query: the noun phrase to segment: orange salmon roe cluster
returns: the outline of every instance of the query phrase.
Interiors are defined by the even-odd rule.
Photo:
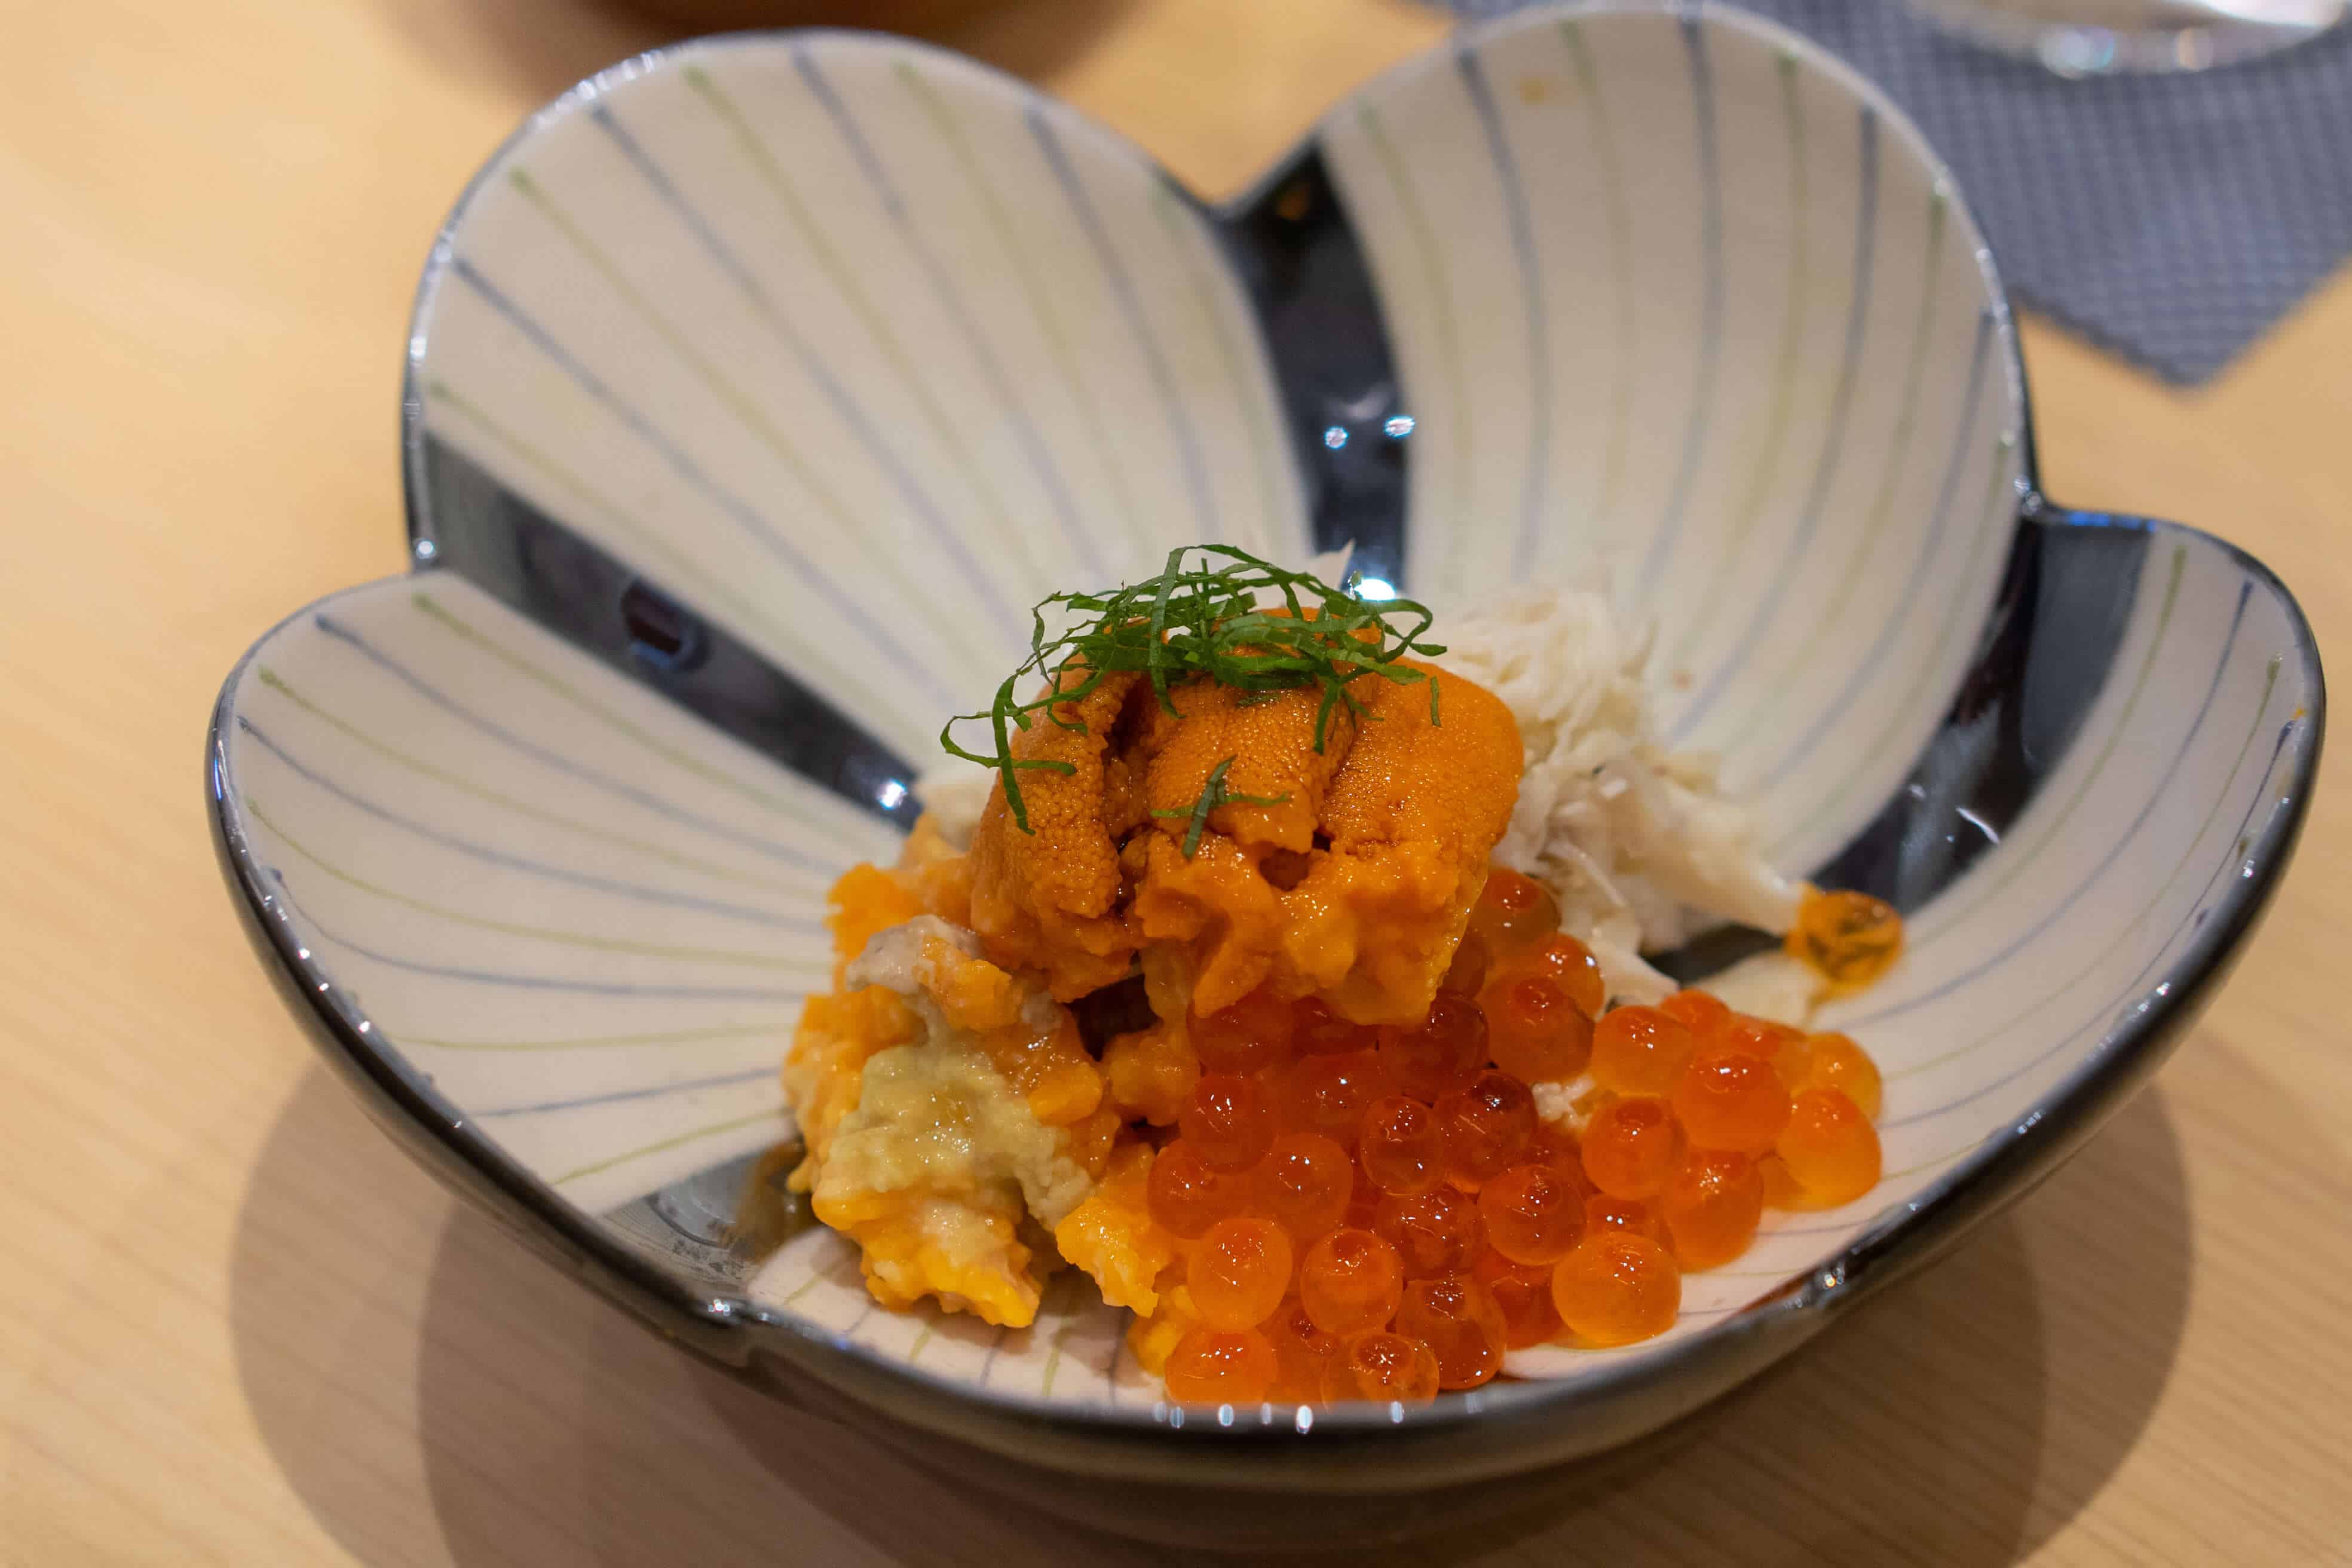
[[[1560,931],[1553,897],[1531,878],[1494,870],[1440,992],[1422,1022],[1371,1029],[1346,1023],[1313,998],[1286,1005],[1259,995],[1189,1025],[1203,1068],[1146,1184],[1149,1221],[1177,1240],[1155,1314],[1139,1321],[1129,1339],[1180,1403],[1417,1402],[1491,1381],[1509,1351],[1549,1342],[1608,1348],[1656,1337],[1677,1321],[1684,1271],[1725,1266],[1748,1249],[1767,1206],[1818,1208],[1853,1201],[1879,1180],[1879,1075],[1865,1052],[1842,1034],[1812,1034],[1738,1013],[1704,991],[1684,990],[1657,1005],[1607,1008],[1600,968],[1582,943]],[[1900,946],[1900,920],[1843,895],[1811,894],[1801,947],[1832,988],[1851,987]],[[1539,1120],[1530,1085],[1590,1075],[1582,1136]]]

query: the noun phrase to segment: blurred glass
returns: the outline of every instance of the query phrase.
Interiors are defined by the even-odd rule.
[[[1976,45],[2038,62],[2065,76],[2192,71],[2252,58],[2314,37],[2344,19],[2348,0],[1906,0],[1912,10],[1935,26]]]

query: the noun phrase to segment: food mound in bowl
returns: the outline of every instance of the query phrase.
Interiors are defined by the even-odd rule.
[[[1178,1402],[1420,1401],[1495,1378],[1508,1350],[1547,1342],[1611,1347],[1654,1337],[1676,1321],[1682,1270],[1722,1266],[1749,1246],[1766,1208],[1832,1206],[1864,1195],[1879,1179],[1877,1070],[1853,1041],[1799,1026],[1815,997],[1871,983],[1900,951],[1900,919],[1876,900],[1788,887],[1759,860],[1738,809],[1715,796],[1710,769],[1658,747],[1641,697],[1642,647],[1621,637],[1601,594],[1562,592],[1460,620],[1452,659],[1418,604],[1367,599],[1222,545],[1174,552],[1160,577],[1108,593],[1059,595],[1041,605],[1031,654],[982,715],[995,749],[947,748],[993,771],[987,793],[937,786],[896,868],[856,867],[833,889],[835,987],[807,1004],[782,1071],[808,1151],[793,1179],[822,1221],[858,1245],[869,1292],[893,1309],[929,1300],[1007,1326],[1033,1321],[1050,1270],[1075,1267],[1134,1317],[1129,1345]],[[1728,918],[1785,932],[1787,951],[1735,968],[1712,993],[1676,989],[1638,955]]]

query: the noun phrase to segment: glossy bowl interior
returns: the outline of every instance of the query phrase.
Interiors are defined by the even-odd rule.
[[[751,35],[689,45],[614,68],[531,120],[468,190],[432,255],[411,335],[405,455],[416,570],[304,609],[258,642],[223,691],[210,765],[224,861],[268,963],[388,1128],[529,1240],[700,1351],[1024,1466],[1170,1485],[1347,1492],[1465,1483],[1597,1453],[1685,1416],[2032,1184],[2156,1063],[2245,936],[2290,852],[2319,751],[2320,667],[2294,603],[2257,563],[2191,530],[2053,510],[2034,493],[2014,338],[1979,235],[1939,163],[1875,90],[1791,34],[1727,8],[1621,5],[1522,12],[1372,82],[1244,198],[1204,208],[1127,143],[1006,77],[906,41],[845,33]],[[1604,567],[1654,616],[1668,732],[1719,752],[1785,869],[1893,897],[1912,920],[1912,950],[1882,986],[1828,1013],[1886,1068],[1886,1181],[1845,1210],[1780,1217],[1738,1266],[1691,1277],[1676,1329],[1631,1351],[1517,1352],[1513,1380],[1412,1412],[1172,1411],[1121,1352],[1118,1319],[1065,1286],[1032,1331],[871,1308],[845,1247],[814,1231],[762,1262],[730,1247],[727,1226],[753,1158],[791,1133],[775,1072],[801,997],[826,983],[824,889],[848,863],[891,855],[945,716],[982,701],[1025,638],[1027,605],[1055,588],[1150,572],[1171,547],[1211,537],[1291,556],[1352,540],[1372,575],[1444,605]]]

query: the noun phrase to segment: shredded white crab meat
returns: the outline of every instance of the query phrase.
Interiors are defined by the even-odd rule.
[[[1542,880],[1561,900],[1563,928],[1592,946],[1613,996],[1654,1002],[1675,987],[1640,955],[1675,947],[1700,931],[1730,921],[1784,934],[1794,920],[1801,891],[1763,860],[1748,811],[1718,794],[1714,760],[1702,752],[1668,752],[1656,730],[1645,671],[1652,639],[1649,626],[1629,627],[1601,587],[1582,585],[1545,589],[1444,620],[1441,664],[1485,685],[1509,707],[1518,721],[1527,754],[1518,803],[1496,858]]]

